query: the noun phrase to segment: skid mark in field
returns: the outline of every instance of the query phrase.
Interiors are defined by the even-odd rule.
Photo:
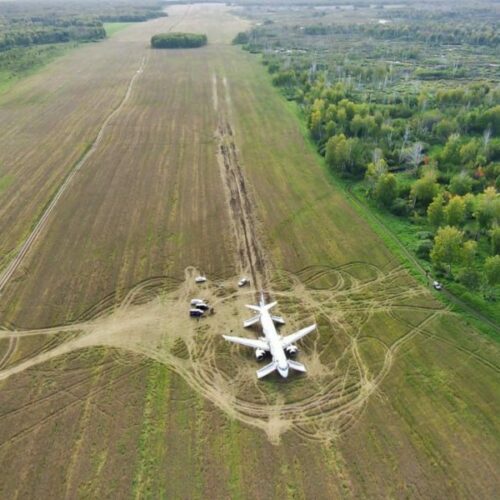
[[[270,266],[262,245],[255,214],[255,206],[244,176],[243,170],[235,139],[234,129],[231,125],[231,100],[228,81],[224,76],[221,80],[214,74],[212,78],[214,107],[217,113],[218,121],[215,135],[217,146],[217,158],[227,202],[227,207],[231,223],[237,264],[240,275],[250,275],[255,289],[260,290],[269,286],[269,272]],[[219,88],[223,95],[224,99],[219,99]]]
[[[286,380],[273,375],[261,381],[256,380],[255,371],[259,366],[251,350],[225,342],[222,333],[244,334],[241,322],[246,318],[244,304],[254,300],[253,291],[235,288],[235,279],[195,285],[196,268],[186,268],[184,281],[158,277],[138,283],[117,305],[108,297],[73,324],[37,330],[0,329],[0,339],[22,339],[29,336],[43,336],[56,341],[53,345],[0,370],[1,380],[73,352],[99,346],[118,348],[123,354],[121,363],[127,363],[127,353],[139,354],[168,366],[182,377],[196,391],[229,415],[264,431],[272,443],[277,443],[284,432],[293,432],[306,439],[329,441],[343,434],[358,421],[370,397],[376,394],[404,345],[418,335],[426,335],[428,325],[439,315],[451,313],[430,300],[425,289],[401,286],[406,276],[404,269],[395,269],[387,273],[363,263],[352,263],[339,268],[312,266],[295,273],[276,271],[270,278],[268,293],[279,302],[279,311],[287,320],[282,334],[290,333],[315,319],[319,330],[301,341],[300,359],[309,368],[306,376],[295,374]],[[369,329],[370,322],[379,317],[398,323],[399,334],[392,339],[377,339]],[[201,320],[193,320],[188,317],[189,299],[193,297],[202,297],[210,302],[216,312]],[[378,360],[368,362],[360,347],[368,339],[378,346]],[[82,403],[75,396],[66,407]],[[27,435],[24,429],[14,440]],[[68,388],[71,395],[78,385]]]

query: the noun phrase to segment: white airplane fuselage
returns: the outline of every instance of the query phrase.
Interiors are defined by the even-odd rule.
[[[259,317],[264,335],[269,344],[270,352],[273,358],[277,363],[277,369],[280,375],[285,378],[288,376],[289,369],[286,354],[281,342],[281,338],[276,329],[273,319],[267,310],[264,310]]]
[[[284,324],[283,317],[270,315],[270,311],[278,302],[266,303],[262,292],[259,305],[247,305],[245,306],[258,314],[242,323],[245,328],[260,323],[263,335],[258,339],[222,335],[225,340],[251,348],[255,350],[256,359],[260,360],[264,358],[266,351],[272,356],[272,362],[256,371],[258,379],[265,377],[277,369],[281,377],[287,378],[290,369],[301,372],[306,372],[306,368],[303,364],[291,359],[286,358],[288,352],[291,356],[297,352],[296,342],[316,329],[316,324],[311,325],[284,337],[279,334],[274,323]]]

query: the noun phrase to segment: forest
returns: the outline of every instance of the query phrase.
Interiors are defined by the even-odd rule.
[[[500,94],[497,54],[499,40],[498,19],[494,12],[467,8],[432,11],[395,8],[390,10],[368,9],[351,14],[298,8],[293,14],[277,11],[260,20],[252,31],[238,34],[233,43],[260,55],[274,83],[290,101],[294,102],[307,125],[308,133],[331,172],[371,211],[379,216],[420,261],[430,276],[439,277],[448,289],[492,317],[499,317],[496,305],[500,281]]]

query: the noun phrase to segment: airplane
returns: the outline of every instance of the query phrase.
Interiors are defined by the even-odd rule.
[[[257,377],[261,379],[276,370],[284,378],[288,378],[289,368],[302,372],[306,372],[306,367],[302,364],[298,362],[287,358],[287,354],[291,356],[297,353],[298,349],[294,344],[296,341],[315,330],[317,325],[313,324],[285,337],[279,335],[274,324],[285,324],[283,318],[276,316],[272,316],[269,311],[278,303],[276,301],[266,305],[264,295],[262,292],[261,295],[259,305],[246,305],[246,307],[258,313],[249,320],[244,321],[243,325],[245,328],[260,322],[264,336],[258,339],[253,339],[223,335],[223,338],[228,341],[250,347],[255,349],[255,357],[260,361],[265,357],[266,353],[270,352],[272,359],[271,363],[256,371]]]

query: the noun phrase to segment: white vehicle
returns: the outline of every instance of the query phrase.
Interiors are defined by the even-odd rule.
[[[245,277],[244,277],[239,280],[238,285],[240,287],[242,287],[250,283],[249,279]]]
[[[190,301],[190,305],[194,307],[195,307],[199,304],[203,304],[207,303],[204,301],[206,300],[200,299],[195,298]]]
[[[207,281],[207,278],[204,276],[198,276],[195,278],[195,282],[198,283],[203,283]]]
[[[437,281],[433,281],[433,286],[436,290],[440,291],[443,288],[441,283]]]
[[[244,327],[248,327],[260,322],[264,336],[258,339],[253,339],[229,336],[224,335],[223,338],[228,341],[243,345],[255,349],[255,355],[258,360],[262,360],[268,352],[272,355],[272,362],[260,369],[256,372],[259,379],[264,377],[276,370],[282,377],[286,378],[289,372],[289,368],[302,372],[307,372],[304,365],[286,357],[291,356],[297,353],[298,349],[294,344],[298,340],[316,329],[316,324],[311,325],[285,337],[280,336],[276,330],[275,323],[284,323],[283,319],[278,316],[271,316],[269,312],[277,303],[266,304],[262,293],[259,306],[251,305],[245,306],[259,314],[244,322]]]

